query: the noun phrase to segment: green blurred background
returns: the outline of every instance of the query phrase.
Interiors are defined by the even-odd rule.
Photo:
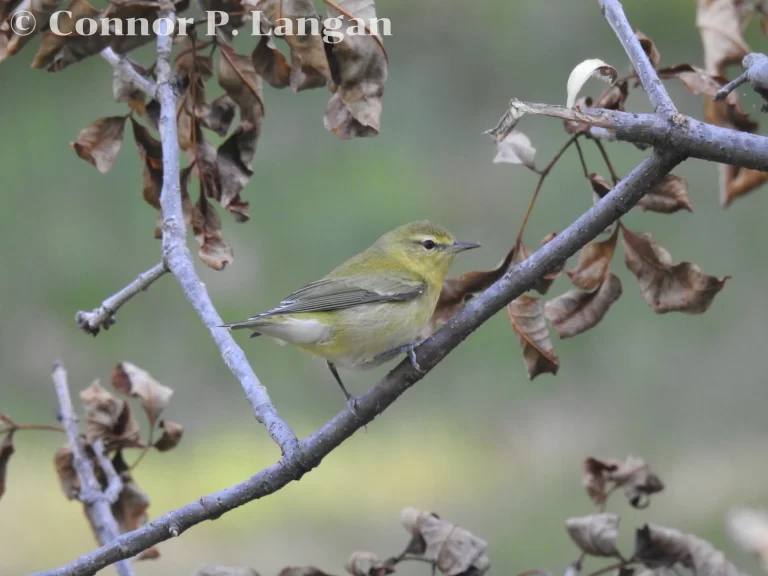
[[[139,576],[186,575],[202,563],[248,564],[268,576],[289,565],[313,565],[337,575],[354,549],[394,554],[408,541],[397,515],[405,505],[435,511],[488,540],[493,574],[514,574],[535,566],[559,573],[578,555],[562,529],[565,518],[594,510],[580,486],[581,463],[586,456],[643,455],[668,486],[646,511],[634,512],[618,497],[610,508],[622,515],[624,551],[630,551],[634,526],[649,520],[709,537],[747,572],[759,569],[727,539],[722,516],[729,506],[767,502],[766,386],[768,325],[765,309],[765,221],[768,193],[762,189],[724,211],[719,208],[716,166],[691,159],[675,172],[689,179],[695,214],[660,215],[634,212],[625,219],[631,229],[650,231],[678,260],[694,261],[710,274],[733,276],[705,316],[656,315],[645,305],[619,250],[614,263],[625,293],[596,328],[576,338],[554,343],[562,364],[559,375],[527,380],[517,341],[503,312],[488,322],[380,418],[350,439],[300,482],[161,544],[162,559],[134,565]],[[224,214],[224,233],[235,249],[235,264],[220,274],[195,263],[225,321],[261,311],[373,241],[380,233],[408,221],[429,218],[484,247],[459,259],[455,272],[495,266],[512,244],[536,179],[520,166],[493,165],[494,143],[482,132],[495,124],[510,97],[564,103],[567,74],[581,60],[598,57],[624,71],[629,62],[594,0],[438,1],[380,1],[377,14],[391,19],[393,35],[385,39],[390,65],[379,138],[341,142],[323,128],[325,90],[294,94],[265,87],[266,117],[254,165],[255,175],[243,196],[251,202],[251,222],[239,226]],[[187,428],[181,446],[167,454],[150,453],[134,476],[152,497],[151,518],[242,480],[280,457],[173,278],[166,277],[121,310],[116,326],[94,339],[77,330],[74,314],[92,308],[158,260],[161,246],[152,236],[156,212],[141,200],[141,171],[129,132],[115,169],[102,176],[66,146],[91,120],[124,111],[111,97],[110,69],[96,57],[53,75],[28,69],[37,43],[2,64],[0,123],[4,141],[0,172],[5,201],[0,214],[1,410],[22,423],[55,423],[56,402],[48,373],[55,358],[66,362],[74,392],[100,377],[106,386],[113,366],[124,359],[136,363],[176,391],[166,416]],[[53,471],[52,455],[64,438],[49,432],[18,433],[5,496],[0,503],[0,575],[14,575],[56,567],[95,547],[79,504],[64,500]],[[324,364],[291,348],[237,336],[283,417],[304,437],[343,408],[343,400]],[[693,0],[624,0],[630,22],[655,40],[665,65],[703,62]],[[548,180],[525,235],[528,246],[563,228],[591,204],[591,190],[581,178],[575,153],[568,153]],[[532,138],[542,166],[566,138],[558,120],[528,117],[519,127]],[[644,156],[633,146],[616,142],[608,150],[623,175]],[[668,86],[681,111],[700,117],[702,102],[676,83]],[[389,367],[343,377],[357,395],[372,386]],[[765,52],[768,44],[755,24],[746,36],[753,49]],[[608,176],[593,146],[586,145],[589,168]],[[627,109],[649,111],[640,90],[631,94]],[[759,101],[745,88],[745,107],[759,117]],[[584,91],[596,95],[604,86],[592,80]],[[417,565],[404,572],[423,575],[428,567]],[[550,294],[568,289],[560,278]]]

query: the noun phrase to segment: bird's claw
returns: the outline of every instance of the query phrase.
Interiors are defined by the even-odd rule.
[[[351,396],[350,395],[347,399],[347,405],[351,413],[357,418],[358,416],[356,412],[357,405],[358,401],[357,397]]]
[[[416,357],[415,352],[413,348],[408,350],[408,356],[411,363],[413,367],[418,373],[422,375],[426,374],[426,371],[421,368]]]

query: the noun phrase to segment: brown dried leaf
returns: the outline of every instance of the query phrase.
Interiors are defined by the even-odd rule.
[[[287,20],[291,21],[293,34],[287,34],[282,36],[291,48],[291,68],[295,71],[300,71],[309,76],[323,78],[323,83],[331,81],[331,73],[322,34],[323,26],[312,0],[257,0],[255,10],[261,11],[269,22],[262,21],[262,30],[266,28],[277,32],[269,23],[277,23],[278,30]],[[304,34],[300,34],[300,18],[305,18]],[[295,91],[298,87],[291,77],[291,85]],[[314,26],[320,34],[311,34],[315,30]]]
[[[542,295],[546,294],[554,281],[563,271],[566,263],[564,261],[554,269],[537,280],[531,288]],[[521,241],[513,255],[512,267],[524,261],[531,256],[533,252],[526,247]],[[541,245],[544,245],[557,235],[553,233],[546,237],[541,241]]]
[[[90,386],[80,392],[80,399],[84,406],[86,419],[86,434],[89,443],[97,439],[103,439],[108,450],[117,447],[140,446],[140,430],[138,424],[133,417],[129,406],[125,400],[116,398],[95,380]]]
[[[657,475],[650,470],[644,459],[629,454],[624,462],[620,463],[616,469],[608,472],[608,479],[614,482],[616,487],[622,487],[628,501],[634,508],[646,508],[650,503],[650,495],[664,490],[664,484]]]
[[[739,576],[739,570],[727,560],[722,552],[714,548],[711,543],[692,534],[687,534],[677,530],[655,525],[647,524],[636,530],[635,549],[634,557],[649,568],[670,568],[679,563],[693,571],[698,576]]]
[[[726,527],[732,540],[745,551],[757,556],[764,571],[768,572],[768,511],[739,507],[729,511],[726,518]]]
[[[610,273],[611,263],[617,242],[619,228],[617,224],[608,240],[590,242],[580,250],[578,263],[575,269],[566,272],[574,286],[586,292],[593,292],[605,282]]]
[[[734,166],[721,166],[721,168],[730,169],[726,172],[725,191],[725,195],[721,197],[721,203],[722,207],[727,207],[734,199],[757,189],[768,180],[768,173],[756,170]]]
[[[183,435],[184,430],[182,425],[171,421],[161,420],[158,425],[162,431],[162,435],[153,445],[158,451],[163,452],[173,449],[178,445]]]
[[[127,103],[131,109],[143,117],[146,113],[145,98],[146,98],[143,92],[135,87],[120,66],[113,68],[112,83],[113,97],[116,102]],[[125,58],[129,65],[140,74],[146,75],[148,71],[143,67],[129,59]]]
[[[658,314],[676,311],[692,314],[700,314],[707,310],[716,294],[722,289],[729,275],[721,279],[704,274],[697,265],[687,262],[673,265],[671,255],[647,233],[635,234],[622,226],[622,235],[625,252],[625,262],[627,267],[637,278],[642,295],[649,306]]]
[[[593,172],[588,175],[588,179],[591,185],[593,192],[600,198],[604,197],[613,187],[611,183],[598,174]]]
[[[375,553],[364,551],[355,551],[349,557],[345,565],[345,569],[351,576],[384,576],[395,572],[392,557],[382,562]]]
[[[608,495],[607,484],[609,477],[609,473],[615,471],[620,466],[620,462],[612,459],[604,460],[589,457],[583,462],[582,484],[591,500],[598,506],[602,506],[606,500]]]
[[[426,338],[443,325],[469,302],[474,297],[485,290],[503,276],[512,265],[516,250],[513,248],[495,269],[487,271],[474,271],[465,273],[458,277],[449,278],[444,281],[440,296],[435,310],[421,337]]]
[[[741,23],[733,0],[698,0],[696,23],[703,42],[705,67],[709,73],[722,75],[727,65],[741,62],[742,58],[751,51],[744,39],[742,34]]]
[[[561,338],[568,338],[589,330],[599,323],[612,305],[622,294],[620,279],[613,274],[609,274],[607,278],[592,293],[577,289],[569,291],[545,304],[545,315]]]
[[[660,213],[673,213],[682,210],[693,212],[693,208],[688,197],[688,182],[683,178],[673,174],[668,174],[661,182],[650,190],[636,205],[644,211],[650,211]]]
[[[542,373],[556,374],[559,368],[559,360],[555,354],[547,326],[543,306],[539,298],[522,295],[510,303],[507,307],[508,315],[521,346],[529,380],[532,380]]]
[[[258,124],[243,122],[219,148],[217,152],[218,168],[221,195],[219,201],[222,206],[231,213],[237,222],[246,222],[249,218],[249,203],[242,200],[240,194],[253,175],[252,164],[260,132],[260,119]]]
[[[67,499],[71,500],[77,498],[80,490],[79,480],[75,471],[73,463],[73,454],[70,446],[68,444],[60,447],[56,452],[54,458],[54,465],[60,485]]]
[[[101,12],[93,7],[85,0],[73,0],[68,9],[71,14],[65,12],[61,14],[58,20],[58,26],[61,34],[56,34],[51,31],[46,32],[43,37],[39,48],[33,60],[31,67],[35,69],[45,69],[50,72],[56,72],[89,56],[96,54],[108,46],[114,37],[97,33],[89,36],[79,35],[75,29],[76,22],[86,19],[94,20],[100,29],[100,22]]]
[[[603,513],[568,519],[565,523],[566,531],[574,543],[586,554],[601,557],[621,557],[616,547],[616,541],[618,537],[619,517],[614,514]]]
[[[328,18],[343,18],[343,24],[337,33],[343,34],[340,41],[328,44],[330,68],[333,72],[332,96],[327,105],[324,120],[325,127],[342,139],[376,136],[380,131],[380,119],[382,111],[382,99],[388,72],[387,57],[381,36],[375,35],[366,25],[364,29],[351,19],[357,18],[370,23],[376,16],[374,0],[326,0]]]
[[[162,147],[160,141],[153,137],[146,127],[131,119],[134,138],[143,167],[143,197],[146,202],[160,211],[160,198],[162,187],[163,170],[162,165]]]
[[[261,77],[256,72],[251,57],[235,52],[232,48],[222,45],[220,49],[221,54],[219,59],[218,80],[219,84],[238,106],[240,110],[241,120],[259,127],[264,114],[264,107],[262,97]]]
[[[4,436],[2,443],[0,443],[0,500],[6,491],[7,468],[11,457],[15,451],[13,444],[13,429]]]
[[[488,544],[483,540],[464,529],[444,520],[429,512],[424,512],[411,508],[406,508],[401,512],[400,519],[405,528],[413,535],[419,534],[424,540],[426,544],[424,556],[434,559],[438,569],[447,576],[456,576],[464,573],[472,568],[472,573],[480,576],[486,572],[491,565],[485,552]]]
[[[624,105],[628,97],[629,89],[627,81],[623,81],[609,87],[597,98],[592,106],[595,108],[600,108],[623,111],[625,110]],[[583,131],[587,131],[590,127],[582,123],[575,123],[572,121],[565,121],[573,124],[577,124],[583,127]],[[577,106],[579,105],[579,101],[577,101]]]
[[[214,207],[201,191],[198,201],[192,213],[192,226],[195,238],[199,246],[199,256],[204,263],[215,270],[222,270],[233,261],[233,250],[221,235],[221,221]]]
[[[17,35],[10,25],[9,18],[12,12],[22,9],[18,0],[8,1],[0,2],[0,62],[8,56],[12,56],[16,54],[36,36],[38,32],[43,32],[47,30],[47,25],[37,25],[32,33],[25,35]],[[36,0],[30,3],[26,9],[34,16],[37,23],[48,23],[51,15],[60,8],[61,0]]]
[[[215,11],[226,12],[229,17],[228,24],[216,27],[216,34],[217,42],[222,43],[228,43],[232,41],[234,29],[240,28],[247,22],[252,20],[251,14],[250,10],[254,9],[252,0],[198,0],[198,4],[202,10],[208,13]]]
[[[76,141],[69,144],[79,157],[92,164],[100,173],[106,173],[112,168],[117,159],[122,143],[126,116],[112,116],[98,119],[81,131]]]
[[[494,164],[500,163],[521,164],[534,169],[534,159],[536,151],[528,137],[520,131],[513,130],[502,140],[496,143],[497,153],[493,160]]]
[[[229,96],[225,94],[214,100],[210,105],[205,108],[204,112],[199,119],[202,125],[222,137],[226,135],[235,116],[236,104]]]
[[[147,415],[151,427],[153,427],[162,412],[167,406],[173,394],[173,390],[159,383],[146,371],[128,362],[123,362],[115,366],[112,373],[112,386],[121,394],[139,399]]]
[[[123,474],[123,488],[117,500],[111,508],[121,534],[135,530],[145,525],[148,520],[147,510],[150,504],[150,500],[148,494],[140,488],[136,482],[127,474]],[[137,555],[136,560],[157,559],[161,554],[155,545]]]
[[[657,49],[654,42],[638,29],[636,29],[635,34],[640,42],[641,46],[648,57],[654,68],[657,67],[660,61],[660,54]]]
[[[269,85],[275,88],[284,88],[290,84],[291,78],[291,67],[288,63],[285,57],[276,47],[272,36],[263,36],[252,54],[252,61],[253,67],[258,75],[264,79]]]

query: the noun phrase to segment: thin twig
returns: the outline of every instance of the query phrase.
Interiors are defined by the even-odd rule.
[[[280,447],[283,455],[292,456],[292,465],[301,466],[299,442],[292,430],[279,416],[269,397],[267,391],[250,366],[243,351],[236,343],[226,328],[219,328],[223,323],[194,267],[190,252],[186,244],[186,231],[181,202],[179,151],[177,135],[176,110],[177,97],[172,80],[170,59],[173,38],[161,32],[157,37],[157,76],[158,96],[161,108],[159,124],[163,158],[163,182],[161,196],[163,223],[162,245],[164,262],[179,282],[186,297],[200,317],[219,349],[224,362],[240,382],[259,422],[265,425],[271,437]],[[169,2],[165,2],[161,11],[161,25],[175,21],[175,12]]]
[[[155,98],[156,85],[149,80],[135,69],[127,59],[126,57],[118,55],[111,47],[107,47],[99,53],[117,72],[122,73],[124,79],[128,80],[133,86],[141,91],[151,99]]]
[[[611,177],[614,185],[618,183],[620,179],[615,171],[612,163],[603,144],[598,140],[594,140],[595,144],[599,150],[609,171]]]
[[[536,172],[540,176],[524,216],[518,233],[515,246],[519,245],[522,239],[523,233],[528,221],[534,205],[544,182],[547,176],[557,162],[571,145],[578,140],[579,135],[574,135],[565,143],[546,166],[541,170]]]
[[[76,315],[76,321],[81,329],[90,334],[97,335],[102,328],[106,330],[115,323],[114,315],[124,304],[140,292],[146,290],[152,284],[168,272],[164,263],[160,262],[148,270],[142,273],[133,281],[115,294],[104,300],[99,307],[89,312],[79,311]]]
[[[636,71],[645,92],[654,107],[655,112],[667,120],[678,112],[663,84],[660,80],[652,64],[645,53],[638,39],[628,21],[619,0],[600,0],[601,10],[621,43]]]
[[[589,172],[586,163],[583,151],[580,144],[576,139],[575,144],[578,154],[584,177],[589,180]]]
[[[118,499],[123,487],[122,479],[116,471],[113,464],[105,454],[104,444],[102,439],[95,439],[92,444],[92,448],[98,463],[104,473],[107,480],[107,486],[103,493],[110,504],[114,504]]]
[[[119,528],[111,510],[109,498],[102,491],[95,475],[92,461],[88,456],[82,443],[78,429],[78,419],[74,411],[67,380],[67,374],[62,364],[58,362],[53,367],[52,378],[60,407],[61,421],[67,433],[73,456],[73,466],[78,478],[80,489],[77,499],[84,504],[86,514],[99,540],[102,545],[110,545],[120,536]],[[126,557],[115,564],[119,576],[134,576],[134,573]]]
[[[725,100],[730,93],[749,80],[749,73],[746,69],[742,74],[719,89],[713,97],[714,102]]]

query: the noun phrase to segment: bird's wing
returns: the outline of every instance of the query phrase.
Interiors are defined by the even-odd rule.
[[[298,290],[286,298],[275,308],[251,318],[262,318],[275,315],[308,312],[332,311],[371,303],[401,301],[406,301],[416,298],[428,288],[425,282],[413,279],[395,276],[367,275],[365,276],[352,276],[337,278],[325,278],[312,283]]]

